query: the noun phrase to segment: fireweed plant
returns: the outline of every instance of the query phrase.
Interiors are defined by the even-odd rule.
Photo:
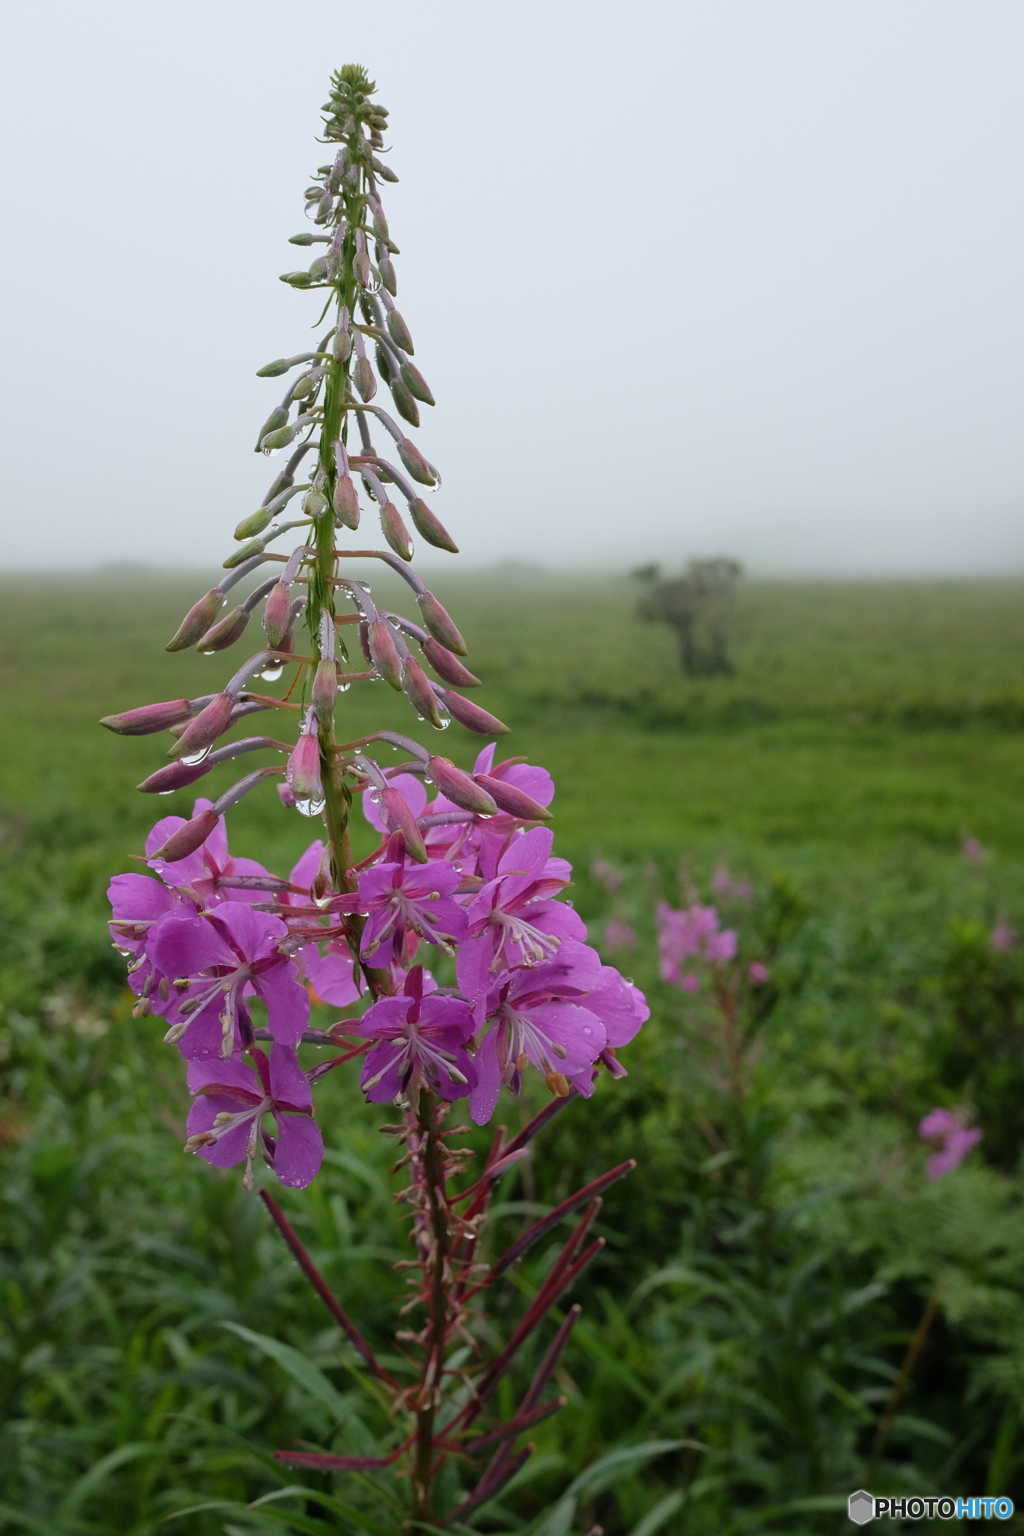
[[[260,1158],[285,1185],[304,1187],[316,1176],[324,1149],[314,1110],[315,1086],[340,1064],[361,1056],[366,1099],[397,1107],[393,1134],[409,1177],[412,1294],[397,1344],[410,1368],[403,1380],[384,1367],[319,1274],[270,1192],[259,1191],[275,1223],[389,1406],[397,1445],[379,1458],[279,1450],[281,1462],[324,1471],[399,1473],[400,1522],[422,1530],[463,1518],[493,1498],[532,1454],[516,1440],[565,1401],[544,1396],[578,1315],[568,1310],[511,1421],[479,1425],[515,1356],[603,1245],[589,1236],[604,1189],[634,1166],[627,1162],[570,1196],[491,1265],[478,1262],[482,1226],[497,1179],[527,1154],[533,1138],[572,1098],[591,1096],[598,1074],[623,1075],[615,1054],[648,1017],[643,996],[585,944],[586,928],[570,904],[559,900],[571,867],[552,853],[550,775],[514,756],[498,762],[488,743],[469,774],[417,739],[384,730],[351,741],[335,715],[350,684],[381,679],[406,695],[415,718],[440,731],[453,719],[485,737],[507,729],[460,691],[476,686],[456,624],[411,567],[412,541],[396,497],[426,544],[458,552],[421,493],[439,485],[438,471],[377,398],[384,385],[401,420],[414,428],[433,395],[414,361],[412,335],[397,308],[393,244],[379,189],[398,178],[380,158],[387,118],[362,67],[346,66],[332,78],[323,140],[338,148],[304,195],[312,227],[291,242],[320,249],[310,268],[283,276],[294,288],[322,290],[326,328],[313,349],[267,364],[261,377],[299,373],[258,433],[257,451],[290,453],[259,509],[238,525],[225,577],[191,608],[167,649],[218,652],[238,643],[260,602],[265,639],[215,695],[150,704],[103,720],[116,733],[172,732],[171,758],[139,787],[157,795],[195,783],[217,764],[254,753],[272,755],[215,800],[197,799],[192,819],[161,818],[146,841],[149,874],[119,874],[110,885],[115,945],[127,956],[137,1019],[156,1015],[184,1059],[193,1096],[186,1148],[219,1168],[242,1164],[248,1188]],[[285,879],[229,852],[223,816],[245,795],[262,788],[325,828]],[[479,1311],[488,1288],[571,1212],[579,1221],[505,1346],[486,1357]],[[491,1120],[504,1088],[515,1096],[531,1068],[544,1076],[552,1101],[512,1139],[499,1127],[481,1173],[463,1175],[470,1155],[445,1121],[461,1100],[478,1126]],[[416,620],[376,605],[369,584],[350,572],[376,560],[402,576],[418,609]],[[355,796],[381,841],[370,857],[354,862],[348,826]],[[418,957],[424,943],[454,957],[457,986],[439,986]],[[273,567],[247,598],[221,616],[229,591],[259,567]],[[349,1013],[323,1031],[309,1028],[311,996]],[[358,547],[352,536],[372,506],[386,547]],[[259,714],[275,722],[268,733],[224,738]],[[455,1457],[454,1498],[436,1496],[438,1473]],[[266,1027],[253,1025],[252,998],[266,1005]],[[298,542],[285,554],[269,547],[290,533]],[[373,749],[405,754],[385,768]]]

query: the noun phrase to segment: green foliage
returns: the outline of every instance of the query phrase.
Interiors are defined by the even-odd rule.
[[[993,947],[996,924],[1024,929],[1024,820],[1017,791],[1024,762],[1016,721],[1021,624],[1012,587],[747,588],[735,678],[681,681],[668,638],[629,619],[629,587],[509,581],[454,597],[476,665],[497,683],[479,696],[516,728],[512,747],[555,771],[560,848],[577,863],[574,898],[600,945],[609,920],[635,930],[636,952],[607,951],[649,991],[655,1016],[624,1058],[631,1075],[555,1120],[543,1152],[507,1177],[492,1252],[581,1182],[632,1156],[640,1170],[608,1192],[599,1227],[608,1247],[576,1291],[585,1312],[556,1383],[569,1407],[536,1430],[536,1457],[465,1529],[553,1536],[602,1524],[610,1535],[832,1532],[849,1489],[1022,1493],[1024,1250],[1019,1115],[1024,1010],[1022,949]],[[155,815],[189,807],[186,794],[156,801],[127,789],[160,762],[162,737],[114,740],[92,724],[101,713],[210,687],[206,659],[159,652],[196,588],[153,581],[138,591],[92,582],[42,602],[33,583],[9,583],[3,609],[7,752],[0,783],[0,904],[5,962],[0,985],[0,1529],[82,1536],[155,1532],[166,1515],[205,1504],[168,1531],[395,1530],[397,1489],[384,1478],[293,1475],[269,1454],[295,1444],[367,1455],[391,1432],[354,1356],[239,1180],[181,1156],[184,1084],[152,1021],[133,1021],[104,925],[104,885],[132,862]],[[392,1369],[404,1230],[380,1122],[343,1070],[324,1085],[325,1172],[309,1190],[281,1196],[315,1260]],[[653,904],[702,897],[719,862],[754,884],[754,900],[721,899],[723,917],[771,979],[744,992],[745,1075],[740,1096],[723,1065],[720,1021],[704,993],[690,999],[656,977]],[[974,1117],[985,1138],[961,1170],[928,1184],[917,1122],[940,1103]],[[310,830],[254,796],[232,818],[232,844],[285,871]],[[495,1328],[505,1330],[540,1284],[556,1250],[556,1233],[494,1295]],[[912,1334],[936,1289],[940,1308],[882,1444],[875,1435]],[[509,1413],[549,1334],[498,1393]],[[966,829],[995,848],[988,860],[965,863],[957,848]],[[451,731],[445,750],[470,763],[476,743]],[[536,1105],[523,1101],[505,1114],[516,1128]]]

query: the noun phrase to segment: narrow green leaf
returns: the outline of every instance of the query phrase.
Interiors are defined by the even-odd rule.
[[[106,1478],[110,1472],[125,1464],[142,1456],[165,1453],[165,1447],[155,1442],[132,1442],[116,1448],[91,1466],[73,1485],[57,1509],[56,1518],[62,1521],[75,1512],[83,1502]]]
[[[286,1488],[274,1491],[254,1501],[247,1507],[252,1510],[263,1509],[272,1502],[290,1496],[317,1503],[357,1525],[370,1536],[391,1536],[391,1531],[374,1520],[368,1515],[335,1496],[318,1491],[305,1485],[292,1485]],[[267,1510],[268,1514],[282,1514],[278,1511]]]
[[[683,1442],[677,1439],[649,1441],[613,1451],[592,1464],[576,1477],[566,1490],[567,1494],[584,1493],[592,1495],[612,1485],[620,1476],[624,1476],[655,1457],[682,1447]]]
[[[653,1536],[681,1507],[684,1501],[685,1495],[680,1489],[663,1498],[634,1528],[630,1536]]]
[[[323,1404],[342,1425],[354,1411],[353,1398],[342,1395],[319,1369],[297,1349],[269,1336],[258,1333],[232,1321],[224,1321],[221,1325],[263,1352],[281,1366],[300,1387]]]
[[[804,1498],[762,1509],[741,1517],[722,1531],[719,1536],[734,1536],[738,1532],[773,1519],[791,1514],[821,1511],[845,1511],[848,1506],[848,1495],[823,1495]]]
[[[19,1510],[5,1503],[0,1503],[0,1520],[13,1522],[25,1529],[38,1533],[38,1536],[54,1536],[54,1527],[52,1521],[44,1521]]]

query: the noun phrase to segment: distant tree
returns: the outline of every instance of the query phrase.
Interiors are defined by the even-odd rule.
[[[636,612],[644,621],[666,623],[676,632],[681,666],[689,677],[730,674],[734,670],[728,654],[728,638],[737,582],[742,574],[742,566],[735,559],[717,558],[691,560],[682,575],[664,578],[657,563],[635,569],[631,574],[645,588]]]

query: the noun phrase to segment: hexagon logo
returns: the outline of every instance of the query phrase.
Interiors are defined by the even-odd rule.
[[[859,1525],[865,1524],[874,1518],[874,1497],[865,1490],[860,1490],[849,1496],[848,1505],[848,1514],[851,1521]]]

